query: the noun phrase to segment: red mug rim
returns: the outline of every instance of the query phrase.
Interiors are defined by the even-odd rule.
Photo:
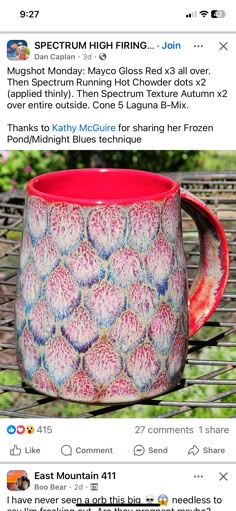
[[[140,170],[107,168],[88,168],[84,169],[77,169],[57,171],[37,176],[29,181],[27,185],[27,194],[39,197],[48,202],[63,202],[86,205],[113,204],[126,204],[150,200],[161,200],[170,195],[179,191],[179,185],[170,178],[162,175]]]

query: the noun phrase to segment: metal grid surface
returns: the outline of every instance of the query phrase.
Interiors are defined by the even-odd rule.
[[[189,190],[208,204],[222,222],[227,236],[230,255],[230,274],[226,291],[215,313],[210,319],[189,342],[188,358],[183,379],[176,389],[157,398],[147,400],[140,405],[98,406],[77,405],[78,413],[72,412],[75,417],[111,417],[115,410],[128,409],[127,416],[132,417],[133,406],[139,409],[141,418],[145,409],[145,416],[156,417],[192,417],[194,409],[199,411],[198,417],[217,417],[222,409],[229,409],[229,417],[236,417],[236,244],[236,173],[223,173],[199,173],[173,174],[171,177],[180,182],[182,187]],[[33,417],[70,416],[69,412],[62,412],[63,401],[41,395],[20,382],[15,356],[14,321],[14,304],[24,201],[22,192],[0,194],[0,416],[11,417]],[[198,238],[196,228],[191,219],[183,211],[183,232],[188,271],[189,283],[193,280],[198,265],[199,255]],[[13,380],[19,383],[12,384]]]

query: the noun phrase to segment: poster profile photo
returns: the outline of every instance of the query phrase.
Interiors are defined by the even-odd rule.
[[[27,490],[30,486],[30,481],[25,470],[9,470],[7,473],[7,488],[11,491],[23,491]]]

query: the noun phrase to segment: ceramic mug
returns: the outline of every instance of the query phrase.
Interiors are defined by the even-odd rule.
[[[214,311],[222,296],[228,276],[228,250],[223,228],[216,217],[205,204],[185,190],[180,191],[179,185],[170,178],[148,172],[122,169],[83,169],[55,172],[36,177],[27,184],[27,191],[16,305],[17,356],[21,373],[25,382],[41,393],[74,401],[89,403],[126,403],[154,397],[175,387],[181,379],[186,359],[187,339],[197,331]],[[200,241],[200,260],[198,272],[189,293],[187,285],[186,264],[183,246],[181,220],[181,205],[193,218],[198,228]]]

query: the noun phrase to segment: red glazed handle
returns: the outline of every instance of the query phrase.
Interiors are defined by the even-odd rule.
[[[224,231],[219,221],[212,211],[200,200],[186,190],[181,189],[181,206],[193,219],[198,229],[200,245],[200,259],[197,274],[190,289],[189,300],[190,298],[189,309],[189,337],[193,335],[206,321],[215,310],[223,294],[227,281],[229,270],[229,258],[227,242]]]

